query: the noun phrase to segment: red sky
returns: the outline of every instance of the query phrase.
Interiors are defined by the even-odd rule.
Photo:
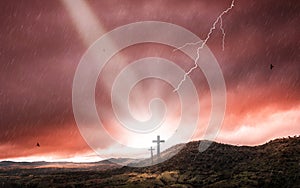
[[[35,159],[64,159],[79,156],[92,155],[92,151],[81,136],[74,119],[72,108],[72,84],[76,68],[82,56],[90,44],[106,32],[123,25],[139,21],[154,20],[168,22],[184,27],[204,39],[217,16],[230,5],[231,1],[203,0],[197,1],[163,0],[145,1],[141,0],[125,1],[87,1],[77,7],[74,0],[71,7],[62,1],[26,1],[4,0],[0,2],[0,147],[0,160],[31,157]],[[300,90],[299,35],[297,31],[300,15],[299,3],[295,0],[279,1],[256,1],[237,0],[233,9],[223,17],[223,23],[226,34],[224,51],[222,51],[222,34],[219,28],[215,30],[207,44],[215,56],[223,72],[227,91],[226,113],[222,127],[216,141],[233,144],[256,145],[278,137],[300,135]],[[185,57],[179,54],[174,55],[171,48],[154,43],[131,47],[121,52],[124,63],[116,65],[121,58],[115,57],[99,76],[96,89],[96,103],[99,115],[107,127],[118,136],[118,130],[109,127],[115,121],[111,113],[110,93],[103,89],[105,79],[116,74],[133,60],[150,56],[160,56],[174,61],[186,71],[192,66],[192,61],[184,60]],[[203,129],[208,121],[210,109],[210,94],[206,79],[201,70],[197,69],[190,76],[197,87],[202,110],[200,116],[199,129],[194,139],[201,139]],[[146,95],[134,95],[133,101],[137,101],[136,105],[146,105],[153,95],[153,90],[147,88],[151,85],[152,81],[146,81],[143,85]],[[155,87],[161,87],[159,94],[172,105],[177,101],[176,95],[170,96],[170,87],[162,83],[155,83]],[[114,144],[103,142],[101,148],[109,153]],[[174,109],[169,117],[170,121],[175,120],[179,114]],[[271,63],[275,66],[273,70],[268,69]],[[76,10],[77,18],[72,11],[72,6]],[[35,147],[36,142],[41,144],[40,148]]]

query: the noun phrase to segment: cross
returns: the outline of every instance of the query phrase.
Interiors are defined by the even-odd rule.
[[[154,147],[153,149],[151,145],[150,149],[147,150],[151,151],[151,161],[153,165],[153,150],[155,150]]]
[[[164,140],[160,140],[160,136],[158,134],[157,139],[158,140],[153,140],[153,143],[157,143],[157,156],[159,159],[160,155],[160,143],[163,142],[161,143],[166,142]]]

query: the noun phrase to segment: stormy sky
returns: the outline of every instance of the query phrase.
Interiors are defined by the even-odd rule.
[[[160,0],[148,1],[141,0],[121,1],[69,1],[65,0],[45,1],[32,0],[28,1],[2,0],[0,6],[0,160],[16,158],[37,157],[33,159],[64,159],[92,155],[92,150],[82,138],[75,121],[72,108],[72,85],[75,72],[81,58],[89,46],[106,32],[129,23],[152,20],[173,23],[188,29],[202,39],[206,37],[213,23],[223,10],[230,6],[231,1],[212,0],[164,1]],[[280,1],[236,0],[234,8],[223,17],[223,26],[226,33],[224,52],[222,48],[222,31],[217,28],[213,33],[207,44],[219,63],[225,80],[227,93],[227,103],[224,121],[216,140],[224,143],[244,145],[255,145],[264,143],[274,138],[300,135],[300,81],[299,32],[300,4],[295,0]],[[158,56],[174,61],[186,71],[192,66],[193,62],[169,47],[156,44],[141,44],[124,50],[110,61],[99,77],[95,93],[95,99],[99,116],[109,130],[118,135],[118,129],[109,127],[116,124],[112,112],[109,92],[105,86],[106,79],[113,79],[122,69],[135,60],[150,56]],[[156,80],[147,80],[133,91],[132,99],[137,111],[143,111],[152,97],[158,95],[173,107],[178,99],[169,86]],[[202,110],[200,115],[199,130],[193,139],[201,139],[203,129],[208,121],[210,109],[210,92],[204,75],[199,68],[189,75],[197,87]],[[168,117],[170,122],[178,118],[177,110],[172,110]],[[103,142],[102,149],[110,151],[114,144]],[[38,149],[35,145],[38,141],[42,145]],[[127,140],[133,139],[120,134]],[[274,65],[273,70],[269,69],[270,64]]]

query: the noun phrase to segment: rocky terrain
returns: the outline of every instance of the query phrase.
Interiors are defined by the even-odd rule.
[[[106,161],[90,164],[79,164],[75,165],[69,164],[69,168],[47,164],[47,165],[24,163],[26,164],[17,164],[10,162],[0,162],[0,187],[300,187],[300,137],[288,137],[290,138],[277,139],[269,142],[263,145],[253,147],[245,146],[235,146],[217,143],[213,143],[206,151],[199,153],[198,150],[199,141],[191,142],[186,144],[183,149],[170,159],[162,163],[152,166],[140,168],[126,167],[122,167]]]

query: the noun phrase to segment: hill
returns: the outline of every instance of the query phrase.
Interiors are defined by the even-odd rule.
[[[18,168],[6,170],[0,168],[0,187],[63,187],[67,186],[72,187],[173,187],[300,187],[300,137],[288,137],[290,138],[277,139],[262,145],[253,147],[245,146],[235,146],[218,143],[213,143],[206,151],[199,153],[198,151],[199,141],[187,143],[177,154],[170,159],[162,163],[152,166],[139,168],[127,167],[115,167],[102,170],[96,169],[82,169],[79,167],[72,170],[73,171],[57,169],[51,171],[46,168],[41,171],[34,169],[18,169]]]

